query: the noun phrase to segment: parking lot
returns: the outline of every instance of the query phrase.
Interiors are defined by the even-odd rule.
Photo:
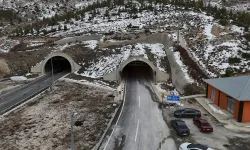
[[[167,123],[171,131],[171,135],[174,140],[175,138],[175,141],[178,148],[181,143],[187,142],[203,144],[208,146],[214,149],[221,150],[249,150],[250,148],[250,134],[248,133],[241,133],[228,130],[202,107],[200,105],[195,99],[190,99],[188,100],[183,100],[181,103],[185,105],[182,107],[169,107],[163,108],[163,115],[164,119]],[[184,137],[178,136],[175,130],[171,127],[171,123],[169,122],[173,119],[177,119],[174,116],[174,111],[178,109],[182,109],[183,108],[193,108],[201,111],[202,118],[206,119],[213,127],[214,131],[211,133],[204,133],[200,132],[199,128],[193,124],[193,119],[191,118],[183,118],[180,120],[184,120],[186,124],[190,130],[190,135]]]

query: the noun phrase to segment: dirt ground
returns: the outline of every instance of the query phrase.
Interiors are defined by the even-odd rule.
[[[4,53],[0,53],[0,59],[4,59],[7,64],[6,66],[9,67],[4,70],[8,69],[9,70],[6,74],[6,70],[4,74],[3,73],[4,77],[6,77],[14,75],[23,75],[29,72],[31,67],[36,65],[39,62],[45,58],[53,49],[53,47],[47,46],[42,46],[44,47],[39,47],[39,48],[33,51],[14,52]],[[1,70],[2,70],[0,66],[0,77],[1,75]]]
[[[164,119],[170,128],[171,132],[171,136],[175,139],[176,145],[179,146],[180,144],[185,142],[198,143],[206,145],[217,150],[246,150],[250,149],[250,143],[249,145],[250,139],[250,134],[248,133],[240,133],[231,131],[227,129],[212,116],[203,108],[200,106],[198,102],[194,99],[190,99],[188,100],[182,100],[183,107],[169,107],[163,108],[163,115]],[[194,125],[192,119],[188,118],[189,119],[183,119],[186,123],[189,128],[191,133],[189,136],[185,137],[181,137],[177,135],[175,130],[171,127],[170,121],[173,119],[176,119],[173,114],[174,111],[183,108],[194,108],[200,110],[202,114],[202,118],[207,119],[213,127],[215,132],[211,133],[201,133],[198,128]]]
[[[74,112],[78,113],[74,117],[75,143],[75,149],[85,149],[87,150],[92,149],[99,140],[109,121],[115,109],[113,98],[108,98],[112,92],[106,90],[79,84],[71,83],[58,80],[53,91],[47,91],[19,108],[0,118],[0,150],[31,150],[35,149],[52,150],[65,150],[70,148],[70,112]]]

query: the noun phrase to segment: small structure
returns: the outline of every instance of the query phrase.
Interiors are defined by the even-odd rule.
[[[239,122],[250,122],[250,76],[238,76],[236,77],[219,78],[211,79],[204,79],[204,80],[207,84],[207,88],[206,97],[212,100],[217,105],[221,108],[226,110],[232,113],[235,119]]]

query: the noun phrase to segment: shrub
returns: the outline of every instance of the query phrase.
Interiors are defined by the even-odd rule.
[[[250,53],[242,53],[241,56],[246,59],[250,59]]]
[[[197,86],[193,84],[187,84],[186,86],[185,84],[184,91],[185,96],[186,95],[190,95],[201,94],[201,92],[199,90],[198,86]]]
[[[232,68],[228,67],[225,72],[225,74],[221,77],[229,77],[233,75],[234,71]]]
[[[228,62],[229,64],[240,63],[241,61],[241,59],[237,57],[230,57],[229,59],[228,57]]]

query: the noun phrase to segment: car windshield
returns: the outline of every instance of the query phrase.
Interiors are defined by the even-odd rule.
[[[181,123],[178,123],[179,128],[182,129],[186,129],[187,128],[185,124],[186,123],[179,122]]]
[[[204,122],[200,124],[203,126],[211,126],[208,122]]]
[[[207,146],[199,144],[190,144],[186,147],[190,149],[191,148],[198,148],[202,150],[207,150],[209,148]]]

